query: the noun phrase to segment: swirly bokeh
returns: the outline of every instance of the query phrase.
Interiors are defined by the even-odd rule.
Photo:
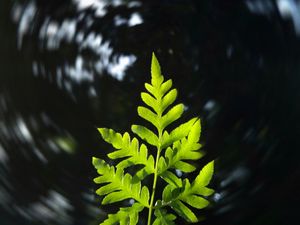
[[[200,115],[202,126],[201,142],[207,155],[198,163],[199,168],[212,158],[217,160],[212,186],[217,191],[210,199],[212,205],[196,214],[204,220],[198,224],[223,225],[290,225],[300,223],[298,218],[300,178],[299,153],[300,121],[300,2],[296,0],[194,0],[189,1],[177,0],[28,0],[18,1],[0,0],[0,225],[76,225],[99,224],[109,213],[116,211],[117,205],[101,206],[100,199],[94,193],[97,187],[91,182],[95,175],[91,163],[91,156],[103,157],[111,150],[99,137],[96,127],[111,127],[120,132],[128,131],[131,125],[139,120],[135,108],[141,103],[139,95],[145,82],[149,80],[151,52],[155,52],[162,66],[164,76],[172,79],[179,92],[179,100],[185,104],[185,118]],[[146,224],[142,216],[139,224]],[[179,219],[177,224],[185,224]]]

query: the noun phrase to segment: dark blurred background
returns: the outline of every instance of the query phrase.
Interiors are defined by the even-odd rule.
[[[179,91],[179,100],[185,104],[187,110],[182,121],[199,114],[202,120],[202,134],[201,141],[207,154],[199,163],[199,168],[212,159],[216,159],[216,170],[211,186],[217,191],[210,199],[212,204],[206,210],[196,211],[198,216],[205,219],[200,225],[288,225],[299,224],[300,160],[299,148],[300,128],[300,1],[294,0],[185,0],[149,0],[145,1],[113,0],[28,0],[18,1],[0,0],[0,225],[91,225],[98,224],[106,217],[106,213],[116,211],[116,206],[101,206],[94,192],[97,187],[92,181],[96,174],[91,164],[91,156],[104,157],[110,150],[97,133],[96,127],[111,127],[121,132],[129,130],[131,124],[139,120],[135,109],[141,102],[139,94],[143,89],[143,83],[149,80],[151,53],[155,52],[162,66],[163,74],[168,78],[172,78]],[[179,219],[176,224],[185,224]]]

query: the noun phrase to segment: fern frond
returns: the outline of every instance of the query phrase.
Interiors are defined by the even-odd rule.
[[[178,104],[170,109],[168,112],[165,112],[167,108],[173,104],[177,97],[177,89],[171,89],[172,85],[172,81],[170,80],[163,82],[165,78],[161,75],[160,66],[154,54],[152,58],[151,69],[151,84],[146,83],[145,86],[146,90],[150,93],[142,92],[141,95],[142,100],[150,109],[146,107],[142,106],[138,106],[138,115],[142,118],[153,124],[156,128],[159,133],[163,131],[167,126],[176,120],[180,118],[184,110],[183,104]],[[154,138],[151,138],[153,141],[149,141],[144,134],[140,132],[136,129],[132,129],[132,131],[152,145],[157,146],[158,142],[157,140],[155,144]]]
[[[141,205],[137,203],[135,203],[130,207],[120,208],[120,209],[117,213],[113,214],[109,214],[107,219],[103,221],[100,225],[118,225],[116,224],[125,225],[136,225],[138,222],[138,213],[142,211],[144,207]]]
[[[206,187],[209,183],[212,177],[214,168],[214,160],[203,167],[203,168],[195,179],[191,185],[190,182],[186,177],[183,182],[181,187],[176,186],[169,183],[165,188],[163,192],[163,204],[169,205],[173,210],[177,212],[180,216],[189,222],[197,222],[198,220],[195,215],[190,208],[184,204],[187,204],[195,208],[200,209],[205,208],[210,202],[201,196],[208,196],[215,192],[211,189]]]
[[[183,125],[188,126],[189,124],[190,128],[187,137],[183,137],[180,141],[175,141],[173,144],[172,148],[168,147],[165,152],[165,157],[167,162],[167,166],[166,169],[172,168],[180,170],[187,173],[192,172],[196,169],[194,166],[184,161],[185,160],[196,160],[200,159],[203,155],[203,154],[199,149],[201,148],[201,144],[198,143],[199,141],[201,130],[200,120],[198,119],[193,119],[186,124]],[[161,171],[162,173],[165,171]]]
[[[177,127],[169,133],[166,131],[164,131],[162,139],[162,148],[164,149],[168,147],[177,141],[178,141],[187,136],[189,133],[191,129],[194,124],[198,119],[197,117],[190,119],[188,122],[184,123]]]
[[[108,143],[112,144],[117,150],[107,155],[111,159],[123,159],[117,164],[116,168],[121,170],[134,165],[144,165],[144,168],[142,168],[142,171],[138,171],[136,175],[140,179],[154,172],[154,159],[152,155],[148,156],[148,151],[147,147],[143,143],[140,147],[137,138],[130,139],[130,135],[126,132],[123,136],[119,133],[118,133],[111,129],[104,128],[100,128],[99,131],[104,140]]]
[[[131,198],[137,201],[145,207],[149,207],[149,189],[145,186],[142,187],[141,182],[133,182],[130,174],[126,173],[121,169],[109,165],[103,160],[93,157],[93,164],[97,172],[100,176],[94,179],[94,182],[98,184],[105,184],[95,192],[101,196],[105,196],[102,201],[102,204],[107,204],[116,202]]]
[[[99,175],[94,181],[102,186],[96,191],[98,195],[103,196],[102,204],[106,204],[133,198],[135,202],[132,207],[122,208],[115,214],[111,214],[101,225],[137,225],[138,215],[144,208],[148,208],[148,216],[147,225],[151,225],[154,210],[155,219],[152,225],[175,225],[176,216],[168,212],[165,207],[169,206],[180,216],[190,222],[197,222],[198,218],[189,207],[200,209],[205,207],[210,203],[204,197],[211,195],[214,191],[207,187],[211,179],[213,172],[213,162],[206,165],[191,184],[188,179],[183,179],[177,176],[173,171],[175,169],[187,173],[193,172],[196,168],[190,161],[196,160],[200,159],[203,155],[199,141],[201,132],[201,126],[199,117],[193,118],[177,127],[171,131],[167,130],[168,126],[173,123],[181,117],[184,111],[184,105],[180,103],[174,105],[178,94],[178,90],[172,87],[172,80],[165,81],[157,59],[153,53],[151,65],[151,83],[145,83],[146,91],[141,93],[141,98],[145,106],[138,106],[137,111],[139,116],[154,126],[150,130],[147,126],[133,124],[130,130],[139,137],[143,142],[141,145],[136,137],[131,138],[128,132],[121,134],[111,129],[105,128],[98,129],[103,139],[114,147],[117,150],[107,155],[110,159],[119,161],[113,166],[111,166],[101,159],[93,158],[93,163]],[[163,191],[162,201],[155,199],[156,195],[155,191],[158,179],[162,179],[167,183]],[[147,186],[142,186],[143,179],[153,173],[153,181],[151,195]],[[124,172],[124,169],[136,165],[143,165],[141,169],[131,168],[134,170],[133,175]],[[156,150],[150,154],[148,151],[149,145]]]

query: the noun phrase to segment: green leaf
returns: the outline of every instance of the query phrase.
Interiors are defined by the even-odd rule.
[[[211,161],[205,166],[203,168],[200,172],[198,176],[196,178],[193,184],[193,186],[202,187],[207,186],[209,183],[213,175],[214,169],[214,161]]]
[[[101,196],[106,195],[102,201],[102,204],[107,204],[112,203],[126,199],[133,198],[144,206],[149,208],[149,192],[148,188],[144,186],[141,188],[141,182],[132,182],[132,176],[129,174],[124,174],[124,171],[120,169],[116,169],[112,166],[109,165],[103,160],[94,157],[92,162],[97,171],[100,176],[94,179],[94,182],[98,184],[105,184],[100,188],[98,189],[96,193]]]
[[[201,133],[201,127],[200,120],[197,120],[193,125],[190,132],[188,136],[188,142],[193,143],[197,143],[199,141]]]
[[[189,121],[183,124],[182,124],[173,130],[172,130],[170,134],[169,135],[167,131],[164,132],[163,137],[163,141],[162,148],[166,148],[175,142],[180,140],[188,135],[193,125],[198,119],[197,117],[190,119]]]
[[[163,203],[171,206],[178,214],[189,222],[193,222],[194,217],[192,212],[187,206],[182,203],[183,202],[195,208],[200,209],[207,207],[209,203],[209,201],[198,195],[207,196],[212,195],[213,190],[206,187],[209,183],[212,177],[213,169],[213,161],[205,165],[191,185],[189,181],[186,177],[183,182],[179,183],[172,181],[172,179],[168,179],[162,178],[169,183],[165,188],[163,192]]]
[[[122,144],[122,137],[118,132],[117,134],[114,130],[105,128],[99,128],[98,130],[100,133],[103,139],[107,142],[113,145],[114,148],[119,149],[121,148]]]
[[[103,134],[107,142],[115,146],[117,141],[118,150],[108,154],[109,159],[122,159],[116,167],[120,169],[124,169],[131,166],[138,165],[144,165],[144,175],[146,176],[154,172],[154,158],[150,155],[148,158],[148,151],[147,147],[142,144],[139,148],[139,142],[135,137],[131,140],[129,135],[126,131],[123,136],[116,132],[111,129],[102,128],[100,133]],[[136,131],[140,128],[140,134],[142,131],[146,132],[147,137],[148,141],[152,141],[151,136],[151,131],[144,127],[140,126],[140,127],[135,127]],[[147,134],[147,130],[149,131]],[[152,138],[156,138],[152,136]],[[153,132],[152,133],[155,136]]]
[[[142,202],[147,203],[147,205],[150,197],[150,196],[148,188],[149,187],[143,186],[140,193],[141,201]]]
[[[155,97],[155,99],[159,98],[160,94],[159,89],[157,89],[150,84],[146,83],[145,82],[145,87],[147,91]]]
[[[158,120],[157,115],[156,115],[149,109],[142,106],[139,106],[138,109],[138,115],[142,118],[153,124],[155,127],[159,127],[159,123]]]
[[[163,191],[163,202],[169,204],[170,204],[175,201],[179,198],[183,191],[183,188],[181,187],[176,187],[172,185],[167,185]]]
[[[148,143],[154,146],[157,146],[158,140],[158,138],[152,131],[145,127],[140,125],[132,125],[131,129],[133,133],[137,134],[141,139],[146,141]]]
[[[194,195],[192,195],[186,198],[182,199],[184,201],[193,207],[199,209],[206,208],[204,207],[208,206],[209,202],[205,199],[201,197]]]
[[[193,190],[195,194],[205,196],[209,196],[213,194],[214,192],[214,190],[206,187],[203,187],[193,186]]]
[[[172,190],[173,190],[177,187],[173,185],[167,185],[164,189],[162,195],[162,199],[164,204],[167,204],[173,200],[176,200],[177,195],[176,197],[172,196]]]
[[[159,96],[164,96],[169,90],[172,86],[172,80],[170,79],[168,80],[161,85],[159,94],[161,95]]]
[[[206,187],[204,186],[208,185],[210,180],[211,180],[213,168],[213,162],[210,162],[204,167],[191,185],[188,179],[185,179],[182,186],[182,192],[175,198],[173,198],[172,202],[175,201],[182,201],[186,203],[195,208],[200,209],[207,207],[209,203],[207,200],[202,197],[198,195],[208,196],[213,193],[213,190]],[[173,189],[175,190],[175,188],[173,185]]]
[[[152,54],[151,71],[151,75],[152,77],[151,82],[153,86],[160,86],[163,81],[163,76],[161,75],[161,71],[159,63],[154,53]]]
[[[161,113],[163,113],[168,106],[169,106],[176,100],[177,96],[177,90],[175,89],[173,89],[169,92],[162,98]]]
[[[162,129],[166,128],[168,125],[180,118],[184,110],[184,105],[182,104],[178,104],[172,108],[162,117],[161,126]]]
[[[108,204],[109,204],[120,201],[130,198],[131,196],[127,193],[123,191],[118,191],[116,192],[112,192],[108,194],[103,198],[102,203],[103,205]],[[98,191],[97,194],[99,193]]]
[[[117,213],[113,214],[109,214],[107,219],[100,224],[101,225],[115,225],[119,224],[130,225],[136,225],[138,222],[138,213],[142,211],[144,207],[141,205],[137,203],[134,203],[131,207],[121,208],[120,209]]]
[[[175,225],[174,221],[176,218],[177,217],[173,214],[168,214],[166,210],[161,209],[156,209],[154,212],[154,216],[155,214],[156,218],[153,224],[154,225]]]
[[[153,96],[154,96],[156,100],[161,99],[169,90],[172,86],[172,81],[170,78],[169,80],[163,83],[162,83],[160,87],[155,87],[150,84],[146,83],[145,82],[145,87],[148,92]],[[145,103],[147,104],[146,101]]]
[[[182,185],[182,180],[176,176],[176,175],[171,172],[167,170],[165,171],[159,176],[163,179],[168,183],[172,185],[177,187],[181,187]]]
[[[159,159],[158,164],[158,174],[162,173],[161,172],[166,170],[167,166],[166,162],[163,156],[162,155]]]
[[[174,141],[172,148],[168,147],[165,153],[165,156],[167,164],[167,169],[172,168],[180,170],[187,173],[194,171],[196,168],[191,164],[184,161],[185,160],[196,160],[200,159],[204,154],[199,150],[201,146],[198,142],[200,137],[201,128],[200,124],[200,120],[195,118],[182,125],[176,130],[175,128],[170,135],[166,134],[164,135],[165,145],[168,145],[172,139],[175,140],[186,132],[181,131],[185,128],[190,128],[188,131],[187,138],[183,137],[180,141]],[[176,137],[177,136],[172,133],[177,131],[182,133]]]
[[[182,161],[177,161],[174,165],[175,168],[177,168],[183,172],[188,173],[193,172],[196,168],[196,167],[186,162]]]
[[[150,94],[143,92],[141,93],[141,97],[144,103],[149,106],[157,113],[159,113],[160,112],[159,107],[157,100],[150,95]]]
[[[198,220],[195,214],[186,206],[180,201],[178,200],[175,201],[171,203],[171,208],[175,211],[176,211],[178,215],[185,219],[186,221],[194,223],[199,221]]]

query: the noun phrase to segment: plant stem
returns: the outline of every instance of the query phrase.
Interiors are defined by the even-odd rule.
[[[159,139],[158,143],[156,159],[155,164],[154,178],[153,183],[151,196],[150,203],[149,211],[148,216],[148,220],[147,225],[151,225],[151,220],[153,208],[154,196],[155,196],[156,186],[158,174],[158,163],[160,155],[161,149],[161,142],[162,132],[163,131],[159,130]]]

